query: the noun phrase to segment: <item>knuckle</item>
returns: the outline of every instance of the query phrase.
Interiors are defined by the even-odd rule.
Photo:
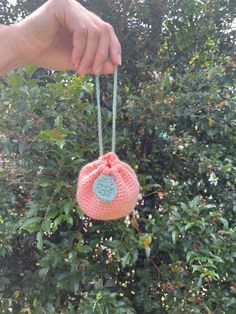
[[[97,26],[93,25],[90,30],[90,36],[95,39],[96,38],[100,36],[101,32],[99,28]]]
[[[105,22],[103,22],[100,26],[99,24],[99,28],[103,31],[101,32],[109,32],[110,24]]]
[[[106,23],[107,27],[108,30],[114,33],[115,33],[115,31],[112,25],[108,23]]]
[[[86,25],[81,25],[79,29],[80,34],[85,35],[87,33],[88,29]]]

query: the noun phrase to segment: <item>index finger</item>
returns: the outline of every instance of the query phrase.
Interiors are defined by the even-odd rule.
[[[109,53],[110,59],[114,65],[121,65],[122,62],[121,57],[121,45],[118,39],[112,26],[109,23],[109,28],[108,26],[109,32],[110,41],[109,48]]]

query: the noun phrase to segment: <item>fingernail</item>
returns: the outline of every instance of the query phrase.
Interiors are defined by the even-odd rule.
[[[122,63],[121,53],[120,55],[119,53],[118,58],[118,65],[121,65]]]
[[[102,65],[98,65],[95,70],[95,74],[100,74],[102,70]]]

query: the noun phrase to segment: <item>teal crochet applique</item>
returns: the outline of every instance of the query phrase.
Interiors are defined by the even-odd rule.
[[[100,200],[106,203],[108,203],[112,201],[115,197],[118,191],[117,185],[116,184],[112,176],[111,175],[107,175],[101,174],[95,181],[93,185],[93,191]]]

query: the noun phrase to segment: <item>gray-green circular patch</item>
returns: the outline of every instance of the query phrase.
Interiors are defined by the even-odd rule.
[[[112,176],[111,175],[107,175],[101,174],[95,181],[93,185],[93,190],[97,197],[102,201],[106,203],[108,203],[112,201],[115,197],[118,191],[117,185],[116,184]]]

